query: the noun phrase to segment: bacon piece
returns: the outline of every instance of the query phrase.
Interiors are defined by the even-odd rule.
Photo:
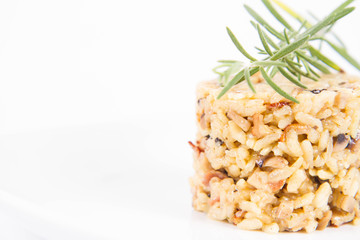
[[[284,106],[288,106],[292,103],[284,101],[280,101],[280,102],[273,103],[269,104],[271,103],[266,104],[268,109],[273,110],[273,109],[282,108]]]
[[[203,149],[199,147],[199,143],[201,142],[197,141],[197,145],[194,144],[190,141],[188,141],[188,143],[191,147],[193,150],[197,155],[197,156],[201,155],[199,154],[204,151]]]

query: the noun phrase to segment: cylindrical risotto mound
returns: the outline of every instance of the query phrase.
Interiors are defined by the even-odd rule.
[[[338,226],[348,222],[356,224],[360,223],[359,203],[360,199],[360,139],[359,129],[360,113],[360,79],[341,74],[323,76],[319,82],[303,79],[308,89],[300,89],[280,76],[276,76],[272,79],[301,103],[297,104],[282,97],[269,87],[259,75],[252,77],[257,93],[252,93],[246,84],[238,84],[218,100],[217,97],[222,88],[214,81],[200,83],[197,89],[197,115],[198,131],[196,143],[190,143],[194,151],[194,164],[195,174],[191,179],[193,198],[193,205],[196,210],[205,212],[213,219],[226,220],[242,229],[251,230],[259,229],[268,232],[305,230],[307,232],[322,230],[328,226]]]

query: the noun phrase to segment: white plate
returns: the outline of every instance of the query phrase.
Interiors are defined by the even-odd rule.
[[[160,122],[154,119],[145,126],[141,118],[137,120],[114,124],[46,130],[35,132],[0,135],[0,212],[40,239],[54,240],[73,239],[155,239],[204,239],[209,240],[234,239],[328,239],[353,238],[360,235],[360,228],[348,225],[310,234],[296,233],[289,233],[270,235],[259,232],[249,232],[240,230],[230,224],[209,220],[204,214],[194,212],[191,206],[191,197],[187,179],[191,174],[191,151],[185,142],[195,135],[192,128],[175,128],[174,123]]]

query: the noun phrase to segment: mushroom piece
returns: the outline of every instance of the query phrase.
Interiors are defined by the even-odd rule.
[[[220,179],[224,179],[227,178],[227,175],[221,172],[217,171],[211,171],[207,173],[204,176],[203,182],[202,182],[205,186],[209,186],[209,183],[212,178],[216,177]]]
[[[280,139],[281,142],[284,142],[286,137],[287,132],[291,130],[291,129],[295,130],[295,132],[299,135],[304,134],[308,134],[312,129],[313,128],[308,125],[296,124],[291,124],[285,128],[283,133]]]
[[[349,144],[347,145],[347,149],[348,147],[351,151],[356,153],[357,152],[360,150],[360,142],[358,137],[355,138],[355,139],[351,137],[350,136]]]
[[[258,189],[267,189],[268,177],[268,173],[260,170],[261,169],[257,169],[250,175],[247,181],[247,183],[254,187]]]
[[[260,189],[273,192],[276,192],[283,188],[283,187],[285,184],[285,179],[276,180],[272,181],[269,181],[269,173],[264,171],[261,171],[260,169],[256,169],[253,174],[248,178],[247,183],[256,188],[256,189]]]
[[[231,119],[233,121],[245,132],[246,132],[250,129],[251,125],[250,122],[238,114],[234,111],[233,110],[229,110],[227,113],[227,117]]]
[[[344,134],[339,134],[336,138],[336,140],[334,142],[333,152],[338,152],[342,151],[348,146],[349,142],[349,136],[348,136]]]
[[[269,187],[272,191],[273,192],[275,193],[276,192],[283,188],[283,187],[285,184],[285,180],[279,180],[281,181],[273,182],[269,182],[268,185]]]
[[[288,161],[282,157],[278,157],[276,156],[274,157],[273,157],[266,159],[262,165],[262,167],[281,168],[283,168],[288,165]]]
[[[252,129],[252,133],[255,137],[260,138],[261,138],[271,133],[271,131],[269,127],[264,124],[263,119],[263,115],[257,113],[253,115],[253,123],[254,125]]]
[[[351,222],[349,221],[353,220],[355,213],[350,213],[335,209],[333,212],[331,219],[331,223],[336,226],[339,226],[347,222]]]

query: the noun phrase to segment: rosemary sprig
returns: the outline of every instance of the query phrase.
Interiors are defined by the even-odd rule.
[[[316,49],[312,44],[317,41],[325,42],[350,63],[360,70],[360,65],[348,52],[343,45],[339,46],[324,37],[327,34],[337,21],[349,14],[356,8],[348,6],[355,0],[348,0],[343,3],[322,20],[318,21],[316,24],[312,24],[307,20],[284,4],[279,0],[261,0],[269,11],[284,27],[283,31],[279,31],[272,26],[255,11],[251,7],[244,5],[248,13],[254,18],[255,22],[251,21],[251,24],[256,28],[263,48],[257,47],[258,53],[264,57],[259,60],[253,56],[243,47],[230,29],[226,28],[229,36],[236,47],[244,57],[248,59],[248,63],[232,60],[223,60],[219,61],[220,65],[214,68],[214,72],[219,75],[219,81],[223,88],[218,97],[222,97],[230,88],[239,83],[245,81],[253,92],[256,92],[255,88],[251,81],[251,76],[260,72],[267,84],[284,97],[296,103],[299,103],[296,99],[279,87],[272,79],[278,73],[282,75],[292,83],[306,90],[306,86],[301,81],[302,76],[318,81],[320,77],[317,71],[326,74],[332,73],[329,68],[339,71],[343,71],[336,63],[322,53],[320,49]],[[276,9],[272,3],[273,2],[289,14],[300,22],[301,26],[297,29],[292,26]]]

